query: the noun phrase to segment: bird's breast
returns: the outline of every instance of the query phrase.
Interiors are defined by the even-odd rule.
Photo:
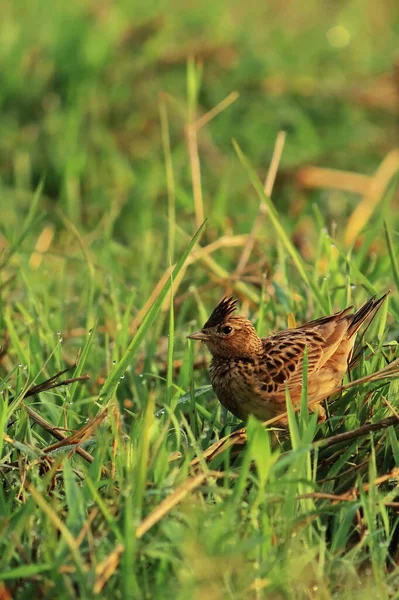
[[[210,366],[210,374],[212,382],[228,385],[235,385],[239,382],[243,381],[247,385],[249,384],[256,371],[254,362],[252,359],[244,357],[245,358],[213,359]]]
[[[213,359],[210,366],[210,375],[213,388],[221,403],[234,414],[242,418],[247,415],[247,411],[243,411],[243,404],[253,396],[255,368],[254,362],[248,358],[233,358],[229,359]]]

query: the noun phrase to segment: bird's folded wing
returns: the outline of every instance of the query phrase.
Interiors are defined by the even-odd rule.
[[[345,329],[333,327],[332,331],[325,332],[316,328],[301,328],[285,331],[264,340],[264,350],[262,359],[259,364],[259,370],[260,390],[269,393],[275,393],[284,392],[287,383],[289,389],[302,384],[303,375],[305,350],[307,354],[307,371],[308,377],[321,368],[337,349]],[[329,333],[328,337],[322,334]]]

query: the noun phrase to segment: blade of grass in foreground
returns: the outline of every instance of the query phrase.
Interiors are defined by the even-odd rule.
[[[21,579],[30,577],[35,576],[46,571],[54,570],[54,565],[47,563],[43,564],[31,565],[23,565],[2,573],[0,573],[0,581],[8,580]]]
[[[154,397],[149,396],[140,431],[140,436],[138,442],[136,462],[130,461],[128,465],[128,480],[135,483],[131,491],[126,497],[124,511],[124,543],[125,549],[122,561],[122,573],[124,594],[124,598],[128,599],[140,597],[140,588],[138,576],[138,562],[135,558],[137,551],[137,527],[142,519],[142,515],[147,478],[149,450],[150,450],[150,437],[151,427],[154,416]]]
[[[205,220],[193,237],[187,248],[177,263],[169,279],[165,283],[157,298],[145,316],[142,323],[131,341],[118,364],[114,366],[106,380],[98,396],[106,401],[111,397],[121,378],[155,319],[160,309],[167,294],[171,288],[172,282],[176,278],[183,266],[187,258],[198,239],[205,224]]]
[[[173,362],[174,340],[174,314],[173,293],[170,296],[169,323],[168,347],[167,364],[167,404],[170,405],[172,397],[175,392],[173,388]],[[173,279],[170,283],[173,284]]]
[[[74,377],[78,377],[83,374],[84,369],[94,337],[98,322],[97,320],[93,327],[87,334],[86,340],[80,357],[79,357],[75,371],[73,375]],[[71,385],[70,390],[70,401],[73,402],[76,396],[77,392],[78,382],[76,382]]]

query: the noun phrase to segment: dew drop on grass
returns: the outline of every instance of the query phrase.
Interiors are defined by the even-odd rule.
[[[123,375],[119,378],[122,379],[126,378],[125,377],[125,375]]]
[[[113,360],[112,363],[114,366],[116,364],[116,360]]]

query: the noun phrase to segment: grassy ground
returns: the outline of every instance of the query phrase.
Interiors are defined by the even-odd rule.
[[[236,429],[238,422],[220,406],[210,388],[204,351],[186,341],[185,335],[201,324],[223,294],[233,292],[262,335],[340,308],[391,288],[390,299],[366,333],[362,357],[352,377],[368,376],[398,357],[398,198],[394,187],[399,164],[397,141],[399,10],[394,2],[361,1],[288,3],[197,2],[117,3],[92,1],[44,2],[0,2],[0,184],[1,188],[0,321],[0,598],[317,598],[396,597],[399,582],[398,509],[399,445],[395,423],[399,383],[394,377],[349,388],[328,404],[329,418],[320,426],[305,414],[290,413],[290,436],[281,434],[278,444],[259,422],[249,421],[245,447],[242,434],[233,432],[234,447],[216,442]],[[264,194],[263,183],[281,130],[287,134],[270,201]],[[68,372],[42,384],[68,367]]]

